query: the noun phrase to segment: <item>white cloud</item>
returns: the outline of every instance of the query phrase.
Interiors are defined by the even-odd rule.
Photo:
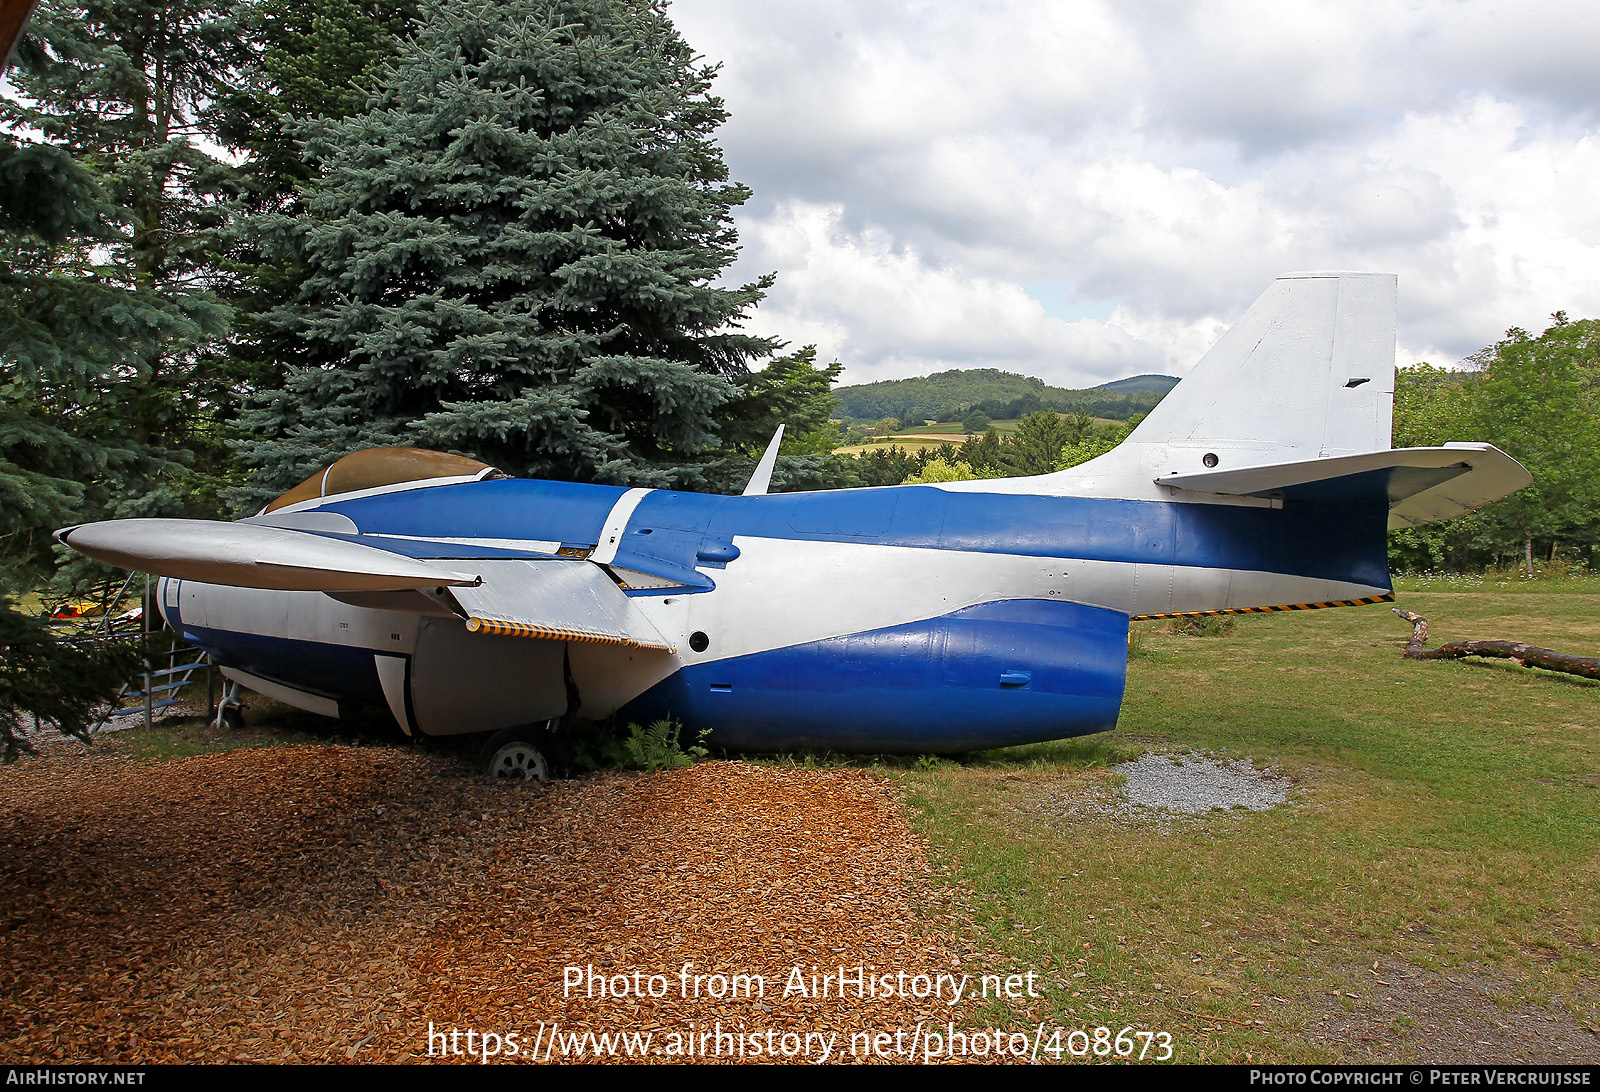
[[[1088,319],[1069,322],[1047,316],[1044,307],[1016,284],[931,264],[913,249],[894,246],[884,232],[852,233],[842,225],[839,208],[794,202],[747,229],[747,241],[789,271],[749,324],[753,332],[777,335],[798,343],[816,343],[823,358],[847,363],[845,382],[864,382],[926,373],[953,367],[994,367],[1038,376],[1059,385],[1089,385],[1162,364],[1156,351],[1115,326]]]
[[[1358,0],[1342,7],[1294,0],[1126,4],[1000,0],[971,4],[677,0],[670,10],[689,43],[725,68],[718,87],[733,114],[723,139],[732,172],[758,193],[740,218],[745,254],[736,273],[778,271],[778,285],[754,322],[762,330],[839,355],[852,380],[988,365],[1083,382],[1154,368],[1182,373],[1279,271],[1301,268],[1375,268],[1401,274],[1401,355],[1451,363],[1498,337],[1511,324],[1539,330],[1550,310],[1600,316],[1600,210],[1592,196],[1600,155],[1592,104],[1600,100],[1600,19],[1592,5],[1553,3],[1525,11],[1484,2]],[[1049,311],[1023,286],[1050,285]],[[1104,316],[1070,322],[1051,314]]]

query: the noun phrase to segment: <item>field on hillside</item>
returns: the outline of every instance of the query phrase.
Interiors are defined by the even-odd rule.
[[[904,429],[892,435],[863,444],[853,444],[835,448],[834,454],[857,455],[880,448],[894,447],[911,452],[924,448],[937,450],[940,445],[962,443],[968,435],[961,424],[947,423],[935,423]],[[998,419],[990,422],[989,428],[1002,434],[1017,432],[1019,421],[1015,419]],[[1096,427],[1125,424],[1121,420],[1096,417],[1092,421]]]
[[[897,448],[914,453],[921,449],[936,450],[945,444],[961,444],[966,438],[966,433],[959,424],[935,424],[901,430],[891,436],[875,439],[868,443],[848,445],[835,448],[834,453],[842,455],[858,455],[882,448]],[[1015,432],[1018,422],[1014,420],[992,421],[990,427],[1001,433]]]

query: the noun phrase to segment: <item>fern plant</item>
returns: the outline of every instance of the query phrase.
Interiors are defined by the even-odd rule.
[[[681,727],[674,721],[663,719],[654,722],[647,727],[630,724],[624,747],[630,766],[649,772],[688,766],[708,756],[709,752],[699,741],[686,748],[681,745]],[[701,732],[701,741],[706,733]]]

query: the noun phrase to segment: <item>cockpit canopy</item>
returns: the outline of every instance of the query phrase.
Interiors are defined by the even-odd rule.
[[[305,501],[372,488],[437,478],[454,477],[483,480],[508,477],[500,471],[482,462],[465,456],[407,447],[381,447],[356,451],[343,457],[278,497],[263,509],[263,514]]]

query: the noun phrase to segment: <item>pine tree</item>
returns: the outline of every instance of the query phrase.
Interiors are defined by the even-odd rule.
[[[206,350],[226,328],[226,313],[209,295],[215,272],[215,244],[232,182],[232,169],[200,148],[207,112],[247,54],[226,6],[185,0],[172,3],[147,0],[43,0],[21,38],[9,76],[23,95],[0,105],[0,117],[15,130],[41,132],[48,143],[92,171],[101,203],[92,250],[70,247],[55,253],[63,272],[86,292],[90,285],[183,319],[177,326],[167,322],[148,333],[182,336],[136,336],[116,350],[101,344],[120,361],[114,369],[95,364],[92,374],[115,385],[120,423],[145,473],[118,481],[119,515],[192,513],[207,508],[218,464],[228,457],[214,428],[230,385]],[[92,326],[94,317],[61,315],[62,323]]]
[[[99,274],[93,256],[122,238],[119,210],[109,202],[91,174],[58,147],[0,139],[0,759],[16,756],[23,717],[34,716],[81,737],[92,721],[92,709],[117,689],[130,666],[131,650],[83,650],[59,644],[45,627],[12,607],[19,594],[40,587],[53,573],[50,530],[59,526],[120,512],[126,500],[120,482],[160,480],[168,464],[160,451],[143,446],[135,423],[124,411],[142,385],[144,361],[162,344],[191,341],[203,331],[204,318],[146,288],[127,288]]]
[[[29,23],[8,75],[23,97],[0,105],[2,119],[26,138],[0,137],[0,757],[12,758],[19,748],[18,727],[29,716],[81,737],[92,722],[93,710],[121,684],[135,649],[90,650],[62,644],[45,627],[13,606],[20,594],[38,589],[55,574],[50,529],[68,523],[117,516],[184,513],[200,504],[211,483],[192,457],[216,412],[199,375],[205,345],[225,329],[223,312],[206,296],[211,232],[220,221],[226,168],[193,145],[198,119],[236,47],[216,10],[188,4],[119,3],[75,4],[46,0]],[[80,572],[93,566],[82,558],[71,568]]]
[[[253,487],[234,497],[248,508],[351,449],[382,444],[422,444],[469,453],[512,473],[648,485],[703,486],[701,463],[719,442],[719,416],[736,400],[751,361],[770,355],[775,344],[736,331],[771,279],[735,288],[712,284],[736,255],[732,213],[749,191],[730,180],[711,133],[726,118],[721,101],[708,94],[713,71],[699,65],[654,0],[448,0],[432,10],[381,83],[368,113],[321,125],[306,147],[328,182],[308,200],[298,239],[307,274],[300,300],[273,315],[282,332],[302,340],[305,354],[281,390],[258,399],[242,423],[258,437],[240,455],[257,470]]]
[[[302,127],[309,119],[346,117],[365,110],[373,84],[417,19],[417,2],[375,5],[349,0],[256,0],[243,6],[240,21],[259,56],[215,107],[217,139],[247,158],[240,171],[243,204],[254,211],[302,212],[298,191],[317,176],[313,166],[305,161]]]
[[[211,269],[212,234],[225,215],[224,203],[233,180],[229,167],[199,145],[209,134],[209,111],[218,98],[225,95],[249,54],[230,4],[155,0],[43,0],[28,25],[9,76],[23,94],[19,102],[6,104],[6,120],[29,126],[92,167],[109,199],[126,211],[126,230],[108,244],[118,267],[143,286],[168,291],[205,286]]]
[[[377,5],[350,0],[256,0],[243,6],[240,22],[259,57],[214,107],[216,139],[243,158],[237,172],[238,194],[231,207],[237,216],[224,235],[225,298],[234,309],[233,331],[227,348],[228,370],[245,388],[281,387],[288,367],[300,360],[302,341],[266,316],[298,299],[305,272],[288,238],[295,218],[305,212],[302,195],[318,178],[317,168],[305,158],[305,124],[313,119],[340,118],[364,111],[377,75],[394,55],[417,19],[417,2]]]

